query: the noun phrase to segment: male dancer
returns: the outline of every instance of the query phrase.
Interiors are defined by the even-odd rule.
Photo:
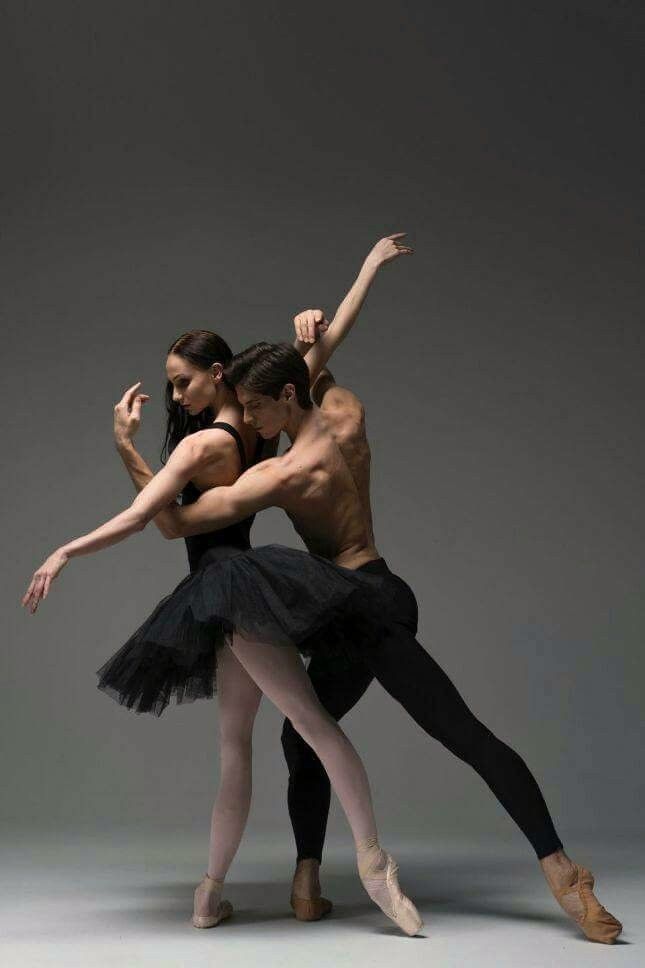
[[[404,582],[390,572],[374,545],[369,512],[369,451],[359,402],[350,392],[334,386],[328,375],[319,384],[322,407],[311,406],[308,375],[315,381],[333,350],[349,329],[351,313],[345,313],[345,331],[334,331],[334,322],[306,356],[307,370],[296,350],[283,344],[257,344],[236,356],[225,372],[244,408],[244,419],[266,439],[284,430],[293,443],[286,453],[248,470],[232,486],[213,488],[190,507],[174,510],[176,537],[222,527],[269,506],[283,507],[310,551],[334,559],[335,563],[385,576],[383,617],[388,629],[380,642],[361,643],[364,665],[337,675],[330,669],[309,668],[320,699],[333,716],[342,716],[364,692],[373,675],[422,728],[475,768],[532,843],[552,893],[589,939],[611,944],[623,928],[600,904],[592,893],[593,876],[565,855],[539,788],[523,760],[476,719],[444,672],[415,639],[417,615],[415,596]],[[298,843],[299,862],[294,881],[294,896],[310,902],[304,916],[320,917],[329,907],[319,895],[318,872],[328,806],[324,774],[286,723],[283,737],[291,771],[290,806]],[[356,298],[357,313],[362,299]]]
[[[395,697],[423,729],[476,769],[530,840],[551,890],[560,904],[591,940],[613,943],[623,927],[602,907],[592,893],[593,875],[566,857],[537,784],[521,757],[499,740],[473,715],[445,673],[415,640],[419,610],[412,590],[389,570],[383,558],[377,558],[362,569],[389,577],[392,605],[390,616],[396,615],[397,631],[362,660],[352,659],[338,664],[315,656],[307,668],[318,697],[329,712],[339,721],[364,694],[374,677]],[[312,395],[354,476],[375,551],[370,494],[370,449],[365,427],[365,411],[359,399],[348,389],[338,386],[329,370],[323,368],[335,346],[344,338],[358,316],[359,303],[354,312],[341,318],[342,331],[336,334],[328,323],[322,310],[308,310],[295,316],[296,347],[307,360],[313,381]],[[281,737],[289,772],[288,805],[296,842],[297,860],[292,889],[292,908],[300,920],[317,920],[331,910],[331,902],[321,896],[319,873],[330,801],[330,785],[320,761],[286,719]]]

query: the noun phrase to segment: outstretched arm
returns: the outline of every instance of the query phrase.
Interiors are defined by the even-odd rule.
[[[22,604],[34,612],[40,599],[47,596],[51,582],[68,562],[70,558],[95,552],[119,542],[139,531],[176,497],[202,464],[206,445],[197,434],[183,439],[173,452],[164,468],[149,482],[128,508],[91,532],[75,539],[57,549],[34,574],[27,591],[23,597]]]
[[[354,283],[338,308],[331,322],[328,324],[320,310],[309,310],[295,317],[296,336],[295,347],[303,354],[310,372],[310,383],[313,385],[337,347],[347,335],[354,324],[377,272],[385,264],[403,255],[410,255],[414,251],[402,241],[406,233],[396,233],[380,240],[372,249],[365,260]]]

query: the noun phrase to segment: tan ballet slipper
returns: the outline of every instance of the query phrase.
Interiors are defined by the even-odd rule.
[[[294,912],[296,918],[300,921],[317,921],[331,912],[333,906],[331,901],[323,897],[312,899],[301,898],[292,893],[290,899],[290,904]]]
[[[402,892],[398,882],[398,866],[389,853],[379,846],[376,840],[372,839],[357,843],[357,854],[359,873],[363,885],[369,896],[394,923],[405,933],[410,936],[417,934],[423,926],[423,922],[413,902]]]
[[[575,882],[571,885],[558,889],[551,889],[554,896],[565,912],[577,923],[588,938],[593,941],[612,945],[622,930],[622,924],[602,906],[593,893],[594,877],[590,871],[574,863],[577,875]],[[569,898],[569,909],[566,905],[567,896],[576,895]]]
[[[207,873],[195,890],[194,895],[194,911],[192,918],[192,923],[195,928],[210,928],[215,926],[232,915],[233,911],[232,906],[228,900],[219,900],[219,896],[223,888],[223,882],[210,877]],[[214,894],[218,895],[217,903],[215,907],[215,912],[207,915],[198,915],[194,912],[197,906],[197,899],[198,892],[206,893],[207,895]],[[209,909],[211,906],[211,899],[209,898]]]

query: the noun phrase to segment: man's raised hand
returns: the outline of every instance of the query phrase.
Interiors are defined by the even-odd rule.
[[[297,339],[305,343],[315,343],[321,333],[325,333],[329,326],[329,322],[326,319],[323,311],[319,309],[308,309],[297,314],[294,318],[294,326]]]

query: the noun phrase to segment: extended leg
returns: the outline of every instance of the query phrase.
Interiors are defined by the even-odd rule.
[[[622,929],[620,923],[602,907],[590,891],[594,881],[590,873],[572,862],[564,852],[538,784],[522,758],[498,738],[474,716],[447,675],[417,641],[410,630],[401,625],[377,645],[367,646],[365,650],[366,661],[383,687],[398,701],[422,728],[477,771],[532,844],[552,891],[566,912],[578,923],[589,938],[607,943],[613,942]]]
[[[285,718],[282,733],[282,745],[289,772],[288,806],[297,848],[297,860],[313,859],[321,863],[330,799],[330,786],[329,779],[317,755],[294,728],[290,720]],[[334,720],[338,721],[360,700],[373,678],[373,674],[364,663],[327,659],[317,656],[310,661],[307,672],[318,700]]]
[[[366,660],[380,683],[404,708],[423,730],[475,769],[528,838],[540,859],[562,847],[540,790],[533,776],[520,756],[491,732],[471,711],[447,675],[407,628],[399,625],[377,645],[365,647]]]
[[[289,771],[288,806],[297,848],[297,859],[292,886],[291,905],[297,918],[306,921],[318,920],[332,910],[331,902],[321,896],[319,873],[330,802],[330,783],[324,768],[317,755],[294,728],[289,719],[285,719],[282,732],[282,744]],[[373,679],[373,675],[363,662],[315,656],[310,662],[307,671],[317,697],[327,712],[338,721],[357,703]]]
[[[320,704],[299,655],[294,648],[255,642],[233,635],[233,651],[262,691],[291,721],[296,729],[314,750],[323,764],[348,820],[355,840],[359,872],[364,886],[372,899],[408,934],[415,934],[421,927],[421,920],[412,902],[402,894],[398,885],[396,864],[378,844],[369,783],[362,761],[339,726]]]

